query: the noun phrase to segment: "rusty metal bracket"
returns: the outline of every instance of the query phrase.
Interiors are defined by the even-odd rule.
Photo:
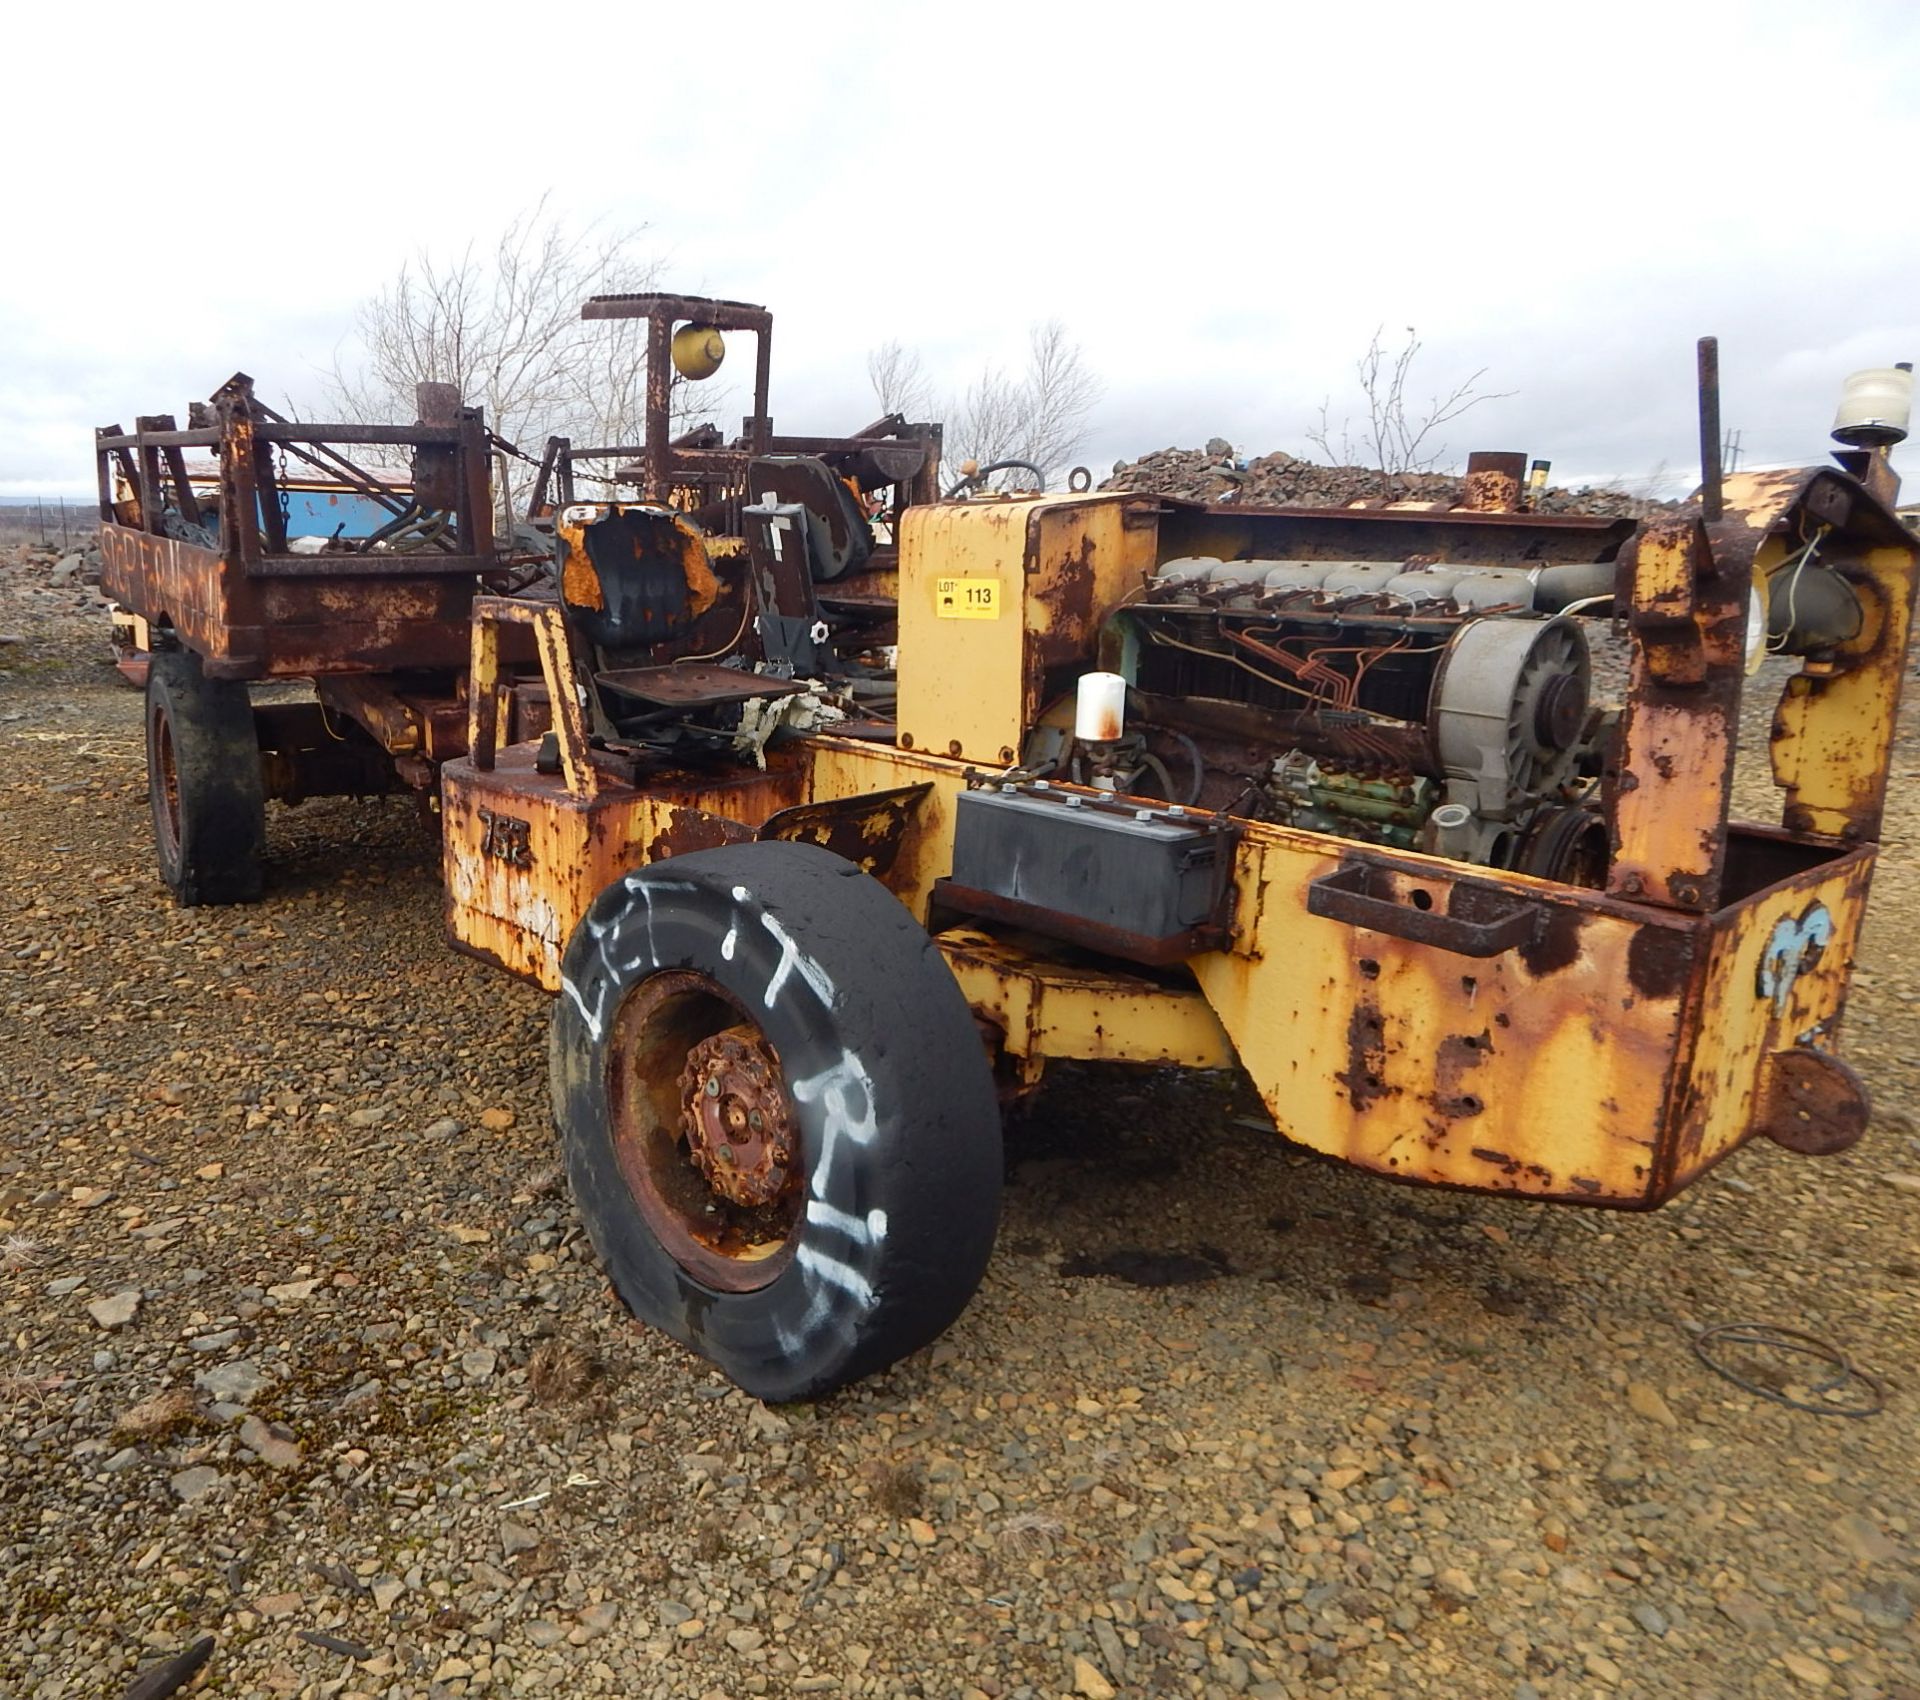
[[[585,694],[578,681],[571,645],[558,604],[488,596],[475,598],[472,609],[470,670],[468,684],[468,750],[472,767],[483,772],[494,768],[498,743],[500,699],[499,630],[504,623],[531,626],[551,707],[562,772],[569,790],[588,799],[599,795],[601,780],[591,758],[585,712]]]
[[[759,828],[759,839],[815,843],[856,864],[873,877],[884,879],[896,861],[906,832],[933,787],[929,781],[845,798],[801,803],[776,812]]]
[[[1459,882],[1451,885],[1446,912],[1406,905],[1373,889],[1380,867],[1355,858],[1307,885],[1307,908],[1312,914],[1472,958],[1491,958],[1529,943],[1535,935],[1542,915],[1538,905],[1495,887]]]
[[[1626,704],[1606,793],[1612,853],[1607,889],[1615,896],[1708,914],[1719,905],[1751,598],[1751,565],[1759,537],[1730,521],[1711,526],[1684,517],[1649,525],[1621,556],[1616,597],[1635,639]]]
[[[1776,1052],[1767,1060],[1762,1085],[1763,1097],[1753,1130],[1798,1154],[1822,1156],[1842,1152],[1857,1142],[1867,1128],[1871,1106],[1869,1091],[1858,1072],[1837,1056],[1806,1046]]]

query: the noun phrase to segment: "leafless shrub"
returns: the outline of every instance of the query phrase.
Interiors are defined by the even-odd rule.
[[[1064,325],[1055,319],[1031,329],[1026,369],[1017,378],[992,365],[982,370],[954,410],[946,437],[951,461],[972,460],[982,465],[1005,459],[1023,459],[1041,468],[1050,481],[1066,468],[1085,437],[1089,418],[1105,387],[1086,365],[1081,348],[1069,341]]]
[[[1414,362],[1423,347],[1414,327],[1408,326],[1404,345],[1392,352],[1384,345],[1384,327],[1378,328],[1355,366],[1365,414],[1364,429],[1356,439],[1350,418],[1343,417],[1337,429],[1333,425],[1331,396],[1321,402],[1318,424],[1306,436],[1330,465],[1368,465],[1381,472],[1383,488],[1389,490],[1407,474],[1434,470],[1446,456],[1446,445],[1433,439],[1436,430],[1487,400],[1503,399],[1514,392],[1483,392],[1478,386],[1486,371],[1483,366],[1443,393],[1433,394],[1424,407],[1410,400],[1408,391]]]
[[[875,1505],[890,1516],[904,1518],[918,1514],[925,1503],[925,1484],[919,1469],[911,1464],[884,1462],[871,1465],[867,1472]]]
[[[0,1376],[0,1409],[10,1418],[24,1411],[37,1416],[49,1406],[49,1395],[65,1385],[66,1378],[60,1374],[40,1375],[13,1373]]]
[[[34,1266],[45,1262],[51,1254],[46,1246],[24,1234],[13,1233],[0,1240],[0,1268],[12,1270]]]
[[[536,1403],[551,1406],[571,1404],[583,1398],[604,1377],[603,1365],[595,1354],[572,1343],[550,1338],[541,1344],[529,1358],[527,1372],[529,1389]]]
[[[1065,1524],[1061,1519],[1037,1512],[1021,1512],[1003,1520],[998,1526],[996,1534],[1000,1543],[1015,1552],[1028,1556],[1041,1556],[1052,1552],[1054,1542],[1065,1534]]]

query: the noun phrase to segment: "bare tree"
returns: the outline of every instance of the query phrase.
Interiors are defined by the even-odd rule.
[[[1104,383],[1086,367],[1080,347],[1068,341],[1063,323],[1053,319],[1030,332],[1028,367],[1023,390],[1029,408],[1024,457],[1055,475],[1067,467],[1086,438],[1089,417],[1104,392]]]
[[[905,348],[898,340],[889,340],[870,351],[866,360],[869,379],[882,413],[898,413],[911,420],[927,420],[934,410],[933,387],[924,370],[919,353]]]
[[[983,465],[1006,459],[1026,460],[1041,468],[1051,480],[1066,468],[1085,437],[1089,416],[1105,388],[1057,319],[1031,328],[1025,369],[1016,376],[993,364],[986,365],[960,395],[945,406],[947,463],[951,465],[970,460]],[[935,408],[933,388],[916,353],[891,340],[868,354],[869,379],[884,410],[924,416]]]
[[[1026,369],[1016,378],[993,366],[985,367],[958,402],[947,436],[951,458],[987,464],[1002,459],[1022,459],[1042,468],[1050,481],[1067,467],[1086,435],[1089,417],[1105,386],[1086,365],[1081,348],[1069,341],[1063,323],[1055,319],[1031,328]]]
[[[536,457],[550,435],[567,435],[582,445],[639,442],[644,427],[645,323],[639,320],[581,321],[580,306],[590,295],[640,291],[655,285],[659,266],[641,251],[641,231],[568,226],[544,201],[508,224],[488,250],[467,249],[451,261],[422,250],[359,311],[354,342],[337,356],[328,380],[329,402],[355,420],[385,422],[413,417],[415,384],[431,380],[456,385],[465,400],[482,405],[494,432]],[[530,464],[500,455],[497,463],[498,496],[515,505],[533,474]]]
[[[1433,439],[1436,430],[1484,401],[1502,399],[1515,392],[1483,392],[1478,386],[1487,369],[1480,368],[1448,390],[1431,396],[1424,406],[1411,401],[1408,394],[1413,364],[1423,347],[1413,326],[1408,326],[1404,346],[1390,352],[1383,343],[1384,327],[1378,328],[1355,368],[1366,412],[1364,432],[1356,441],[1349,419],[1343,418],[1336,434],[1332,423],[1331,396],[1321,403],[1318,425],[1306,435],[1329,463],[1339,465],[1366,464],[1381,472],[1383,484],[1390,487],[1408,474],[1435,470],[1446,456],[1446,445]]]

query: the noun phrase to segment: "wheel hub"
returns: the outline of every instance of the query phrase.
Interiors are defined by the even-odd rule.
[[[726,1029],[692,1046],[680,1080],[683,1128],[692,1161],[714,1191],[735,1204],[757,1209],[775,1202],[786,1186],[794,1165],[795,1135],[787,1098],[781,1086],[779,1063],[753,1028],[743,1025]]]

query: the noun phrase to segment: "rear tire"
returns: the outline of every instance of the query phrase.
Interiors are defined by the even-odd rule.
[[[252,710],[244,684],[205,679],[198,658],[187,651],[165,651],[152,655],[146,685],[146,736],[150,800],[160,876],[182,906],[235,904],[256,901],[262,893],[266,800]]]
[[[1002,1165],[999,1116],[989,1064],[965,998],[927,934],[883,886],[843,859],[810,844],[768,842],[690,853],[624,877],[601,894],[576,929],[564,959],[549,1043],[552,1101],[574,1195],[615,1291],[638,1317],[706,1356],[747,1392],[771,1402],[815,1398],[883,1368],[936,1338],[964,1309],[985,1271],[997,1226]]]

